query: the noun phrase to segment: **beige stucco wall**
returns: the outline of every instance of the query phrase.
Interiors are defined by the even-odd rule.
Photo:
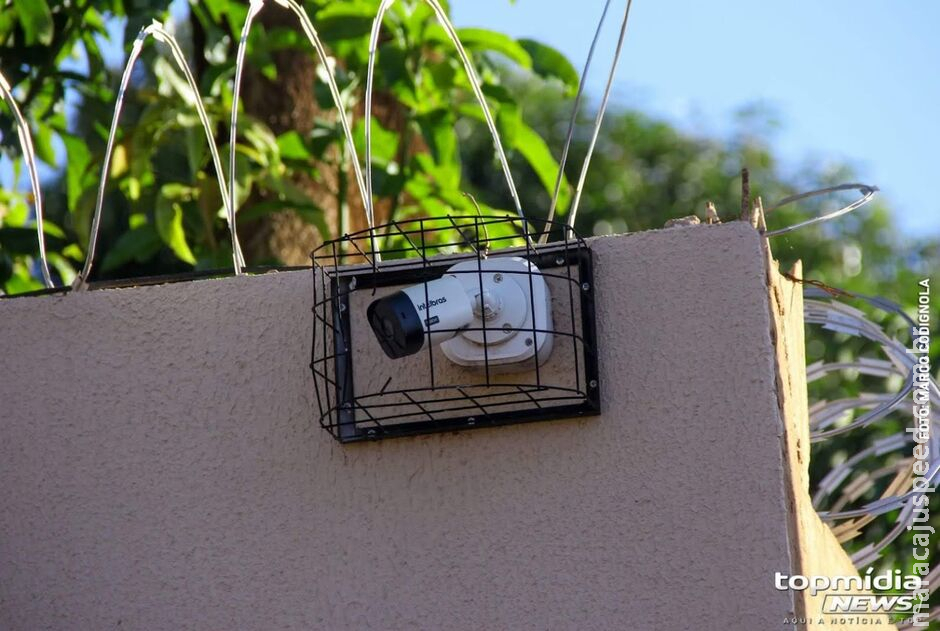
[[[791,570],[785,471],[764,254],[757,233],[741,223],[727,226],[682,228],[594,240],[603,413],[600,417],[341,446],[316,425],[310,372],[311,273],[299,272],[0,301],[0,628],[15,629],[366,629],[781,629],[795,607],[790,595],[773,589],[773,572]]]

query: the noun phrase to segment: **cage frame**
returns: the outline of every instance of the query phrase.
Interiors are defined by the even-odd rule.
[[[389,222],[383,226],[329,240],[312,252],[314,277],[313,336],[311,363],[319,412],[319,424],[341,443],[349,443],[598,415],[602,412],[598,355],[593,254],[586,241],[565,225],[542,220],[543,230],[561,227],[562,240],[538,246],[526,239],[526,245],[488,252],[488,246],[502,239],[479,240],[480,232],[497,223],[512,223],[524,235],[531,234],[530,225],[536,222],[515,217],[452,216]],[[575,388],[541,383],[538,360],[530,371],[536,374],[536,384],[491,383],[488,359],[484,371],[486,378],[483,384],[443,385],[434,384],[434,351],[428,346],[429,355],[430,387],[386,390],[391,376],[380,391],[356,394],[353,353],[354,344],[350,299],[352,292],[377,290],[386,287],[426,283],[442,277],[455,262],[490,256],[518,256],[535,265],[543,275],[551,276],[551,269],[566,268],[566,276],[554,275],[577,289],[580,318],[575,319],[573,288],[568,293],[571,332],[550,329],[551,334],[571,337],[575,367]],[[400,417],[428,416],[424,419],[381,425],[379,421],[397,417],[374,418],[361,399],[402,394],[420,411]],[[474,251],[468,254],[428,258],[423,235],[434,231],[455,229]],[[384,230],[386,235],[393,229],[402,234],[418,257],[376,263],[375,234]],[[511,403],[481,404],[483,398],[509,396],[516,391],[472,396],[464,390],[495,387],[519,390],[519,402],[531,401],[533,407],[522,410],[487,411],[486,405],[505,406]],[[459,400],[469,405],[440,411],[436,417],[409,394],[454,390],[460,396],[434,400],[435,404]],[[325,338],[332,337],[333,354],[317,358],[317,327]],[[476,244],[466,240],[464,229],[471,227],[477,238]],[[418,247],[407,235],[422,234],[422,247]],[[450,226],[428,229],[426,225],[447,220]],[[536,399],[533,393],[557,393],[561,396]],[[366,261],[357,265],[343,264],[352,257]],[[324,362],[332,360],[333,380]],[[367,241],[372,247],[360,248],[356,241]],[[460,220],[474,222],[471,226],[459,226]],[[357,418],[357,411],[364,412],[367,418]],[[323,281],[318,294],[318,274]],[[412,223],[418,230],[403,229]],[[562,400],[559,405],[541,405]],[[364,429],[360,423],[375,424]]]

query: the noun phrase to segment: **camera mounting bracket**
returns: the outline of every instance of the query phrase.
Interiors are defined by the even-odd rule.
[[[530,370],[534,362],[543,363],[552,351],[552,324],[551,297],[546,283],[536,265],[519,256],[502,256],[461,262],[448,269],[447,274],[457,277],[473,304],[473,321],[453,338],[441,344],[441,350],[450,361],[462,366],[483,368],[487,365],[501,372]]]

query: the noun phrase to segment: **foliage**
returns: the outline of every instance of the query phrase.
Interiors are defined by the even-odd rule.
[[[119,69],[108,66],[108,26],[126,18],[125,43],[151,18],[168,19],[169,0],[149,2],[145,7],[116,0],[50,5],[43,1],[16,4],[0,24],[0,59],[17,59],[17,65],[2,63],[34,131],[39,158],[58,173],[45,192],[49,237],[58,236],[50,255],[59,279],[69,283],[84,257]],[[95,278],[229,267],[231,245],[225,226],[222,200],[189,88],[177,69],[155,44],[148,44],[129,91],[110,171]],[[377,205],[388,200],[398,217],[413,213],[475,212],[469,200],[461,194],[461,155],[454,127],[460,118],[481,116],[468,80],[432,10],[422,2],[398,2],[385,18],[377,63],[376,92],[391,95],[404,113],[403,135],[410,135],[409,147],[400,147],[399,136],[373,120],[373,160]],[[278,135],[261,119],[241,115],[237,147],[239,216],[250,220],[288,208],[326,234],[349,228],[295,185],[299,173],[327,187],[344,178],[347,165],[342,133],[323,81],[313,86],[321,110],[310,134],[289,130]],[[521,117],[522,105],[500,82],[506,67],[557,83],[569,94],[576,89],[577,75],[560,54],[541,44],[482,29],[457,29],[474,59],[507,148],[518,152],[550,187],[558,165],[545,144]],[[246,4],[235,0],[213,0],[192,5],[188,18],[170,23],[189,50],[208,112],[217,127],[221,153],[225,156],[237,35],[246,16]],[[321,0],[305,6],[336,61],[335,68],[348,112],[361,111],[368,37],[378,2],[371,0],[337,3]],[[270,79],[278,78],[273,56],[279,51],[299,50],[312,54],[305,38],[293,28],[267,28],[256,21],[247,50],[248,63]],[[13,251],[3,247],[0,286],[9,294],[40,287],[31,260],[36,248]],[[11,191],[0,197],[0,231],[10,235],[32,225],[24,196]],[[11,120],[3,117],[3,150],[14,158],[19,150]],[[510,206],[508,196],[493,203],[493,211]],[[195,30],[203,34],[201,50],[194,50]],[[363,124],[355,129],[361,156]],[[333,194],[355,196],[357,191],[333,190]],[[263,11],[284,11],[271,2]]]

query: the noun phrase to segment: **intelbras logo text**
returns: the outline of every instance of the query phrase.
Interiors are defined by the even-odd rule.
[[[420,311],[426,310],[427,308],[437,306],[447,302],[445,295],[441,297],[436,299],[430,300],[428,302],[419,304],[416,308]]]

